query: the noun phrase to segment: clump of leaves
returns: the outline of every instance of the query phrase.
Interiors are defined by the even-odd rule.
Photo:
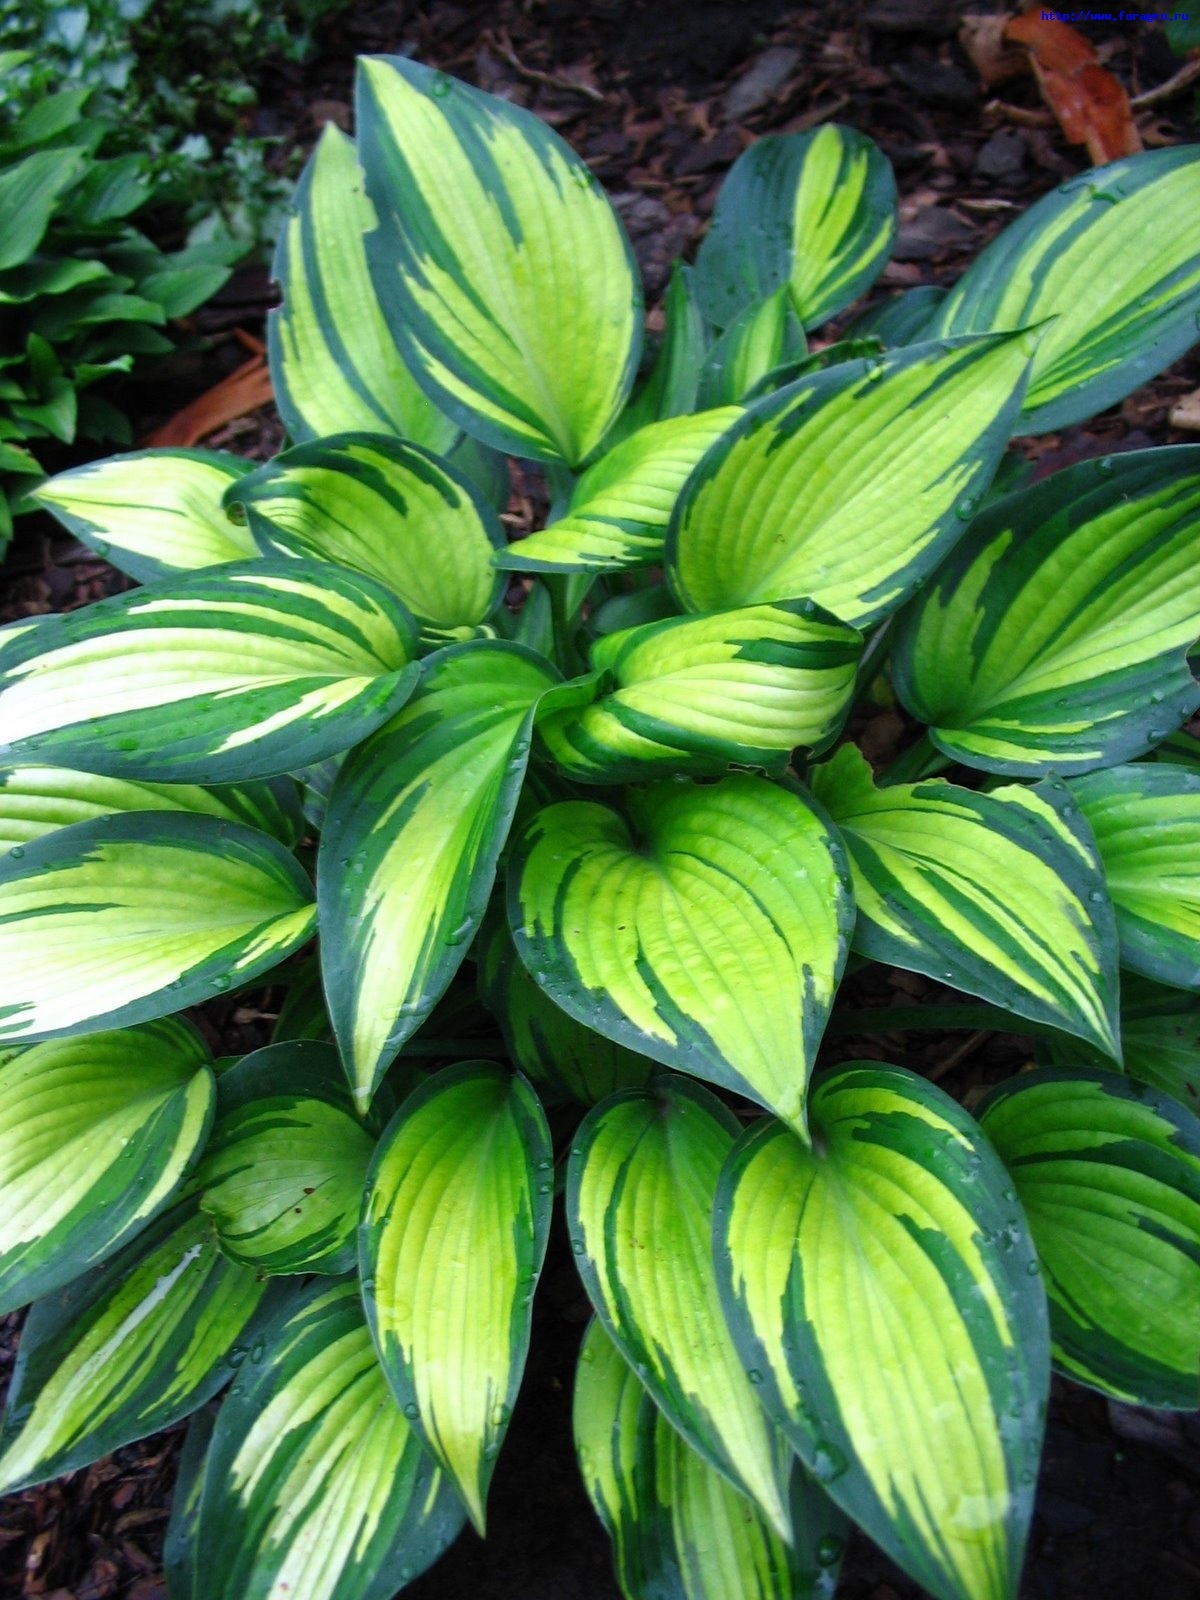
[[[175,348],[165,324],[193,310],[223,284],[242,247],[206,243],[170,253],[163,251],[133,223],[153,199],[154,183],[140,154],[111,155],[112,124],[96,111],[96,95],[84,88],[49,95],[17,116],[10,114],[0,127],[0,470],[7,493],[0,492],[0,550],[12,534],[12,505],[41,473],[39,441],[132,443],[131,428],[114,392],[112,378]],[[20,51],[0,54],[0,91],[22,63]]]
[[[992,488],[1012,436],[1065,426],[1117,400],[1193,342],[1200,299],[1200,155],[1190,148],[1140,154],[1062,186],[1001,235],[949,293],[906,295],[811,354],[806,337],[872,284],[895,235],[892,174],[871,142],[838,127],[758,141],[733,169],[695,267],[676,271],[659,349],[638,380],[642,298],[621,225],[587,169],[538,119],[403,59],[373,58],[360,66],[358,141],[326,131],[281,244],[271,359],[293,446],[259,469],[215,452],[141,452],[59,476],[38,497],[146,587],[0,636],[0,718],[9,746],[0,795],[0,1029],[16,1054],[0,1074],[0,1307],[33,1299],[0,1445],[0,1484],[31,1485],[194,1412],[167,1550],[173,1596],[385,1597],[429,1564],[468,1518],[479,1528],[527,1353],[532,1301],[558,1191],[595,1319],[581,1347],[574,1420],[581,1468],[628,1597],[829,1596],[852,1519],[939,1600],[1001,1600],[1017,1592],[1052,1367],[1123,1400],[1193,1408],[1200,1364],[1200,876],[1200,762],[1182,726],[1200,704],[1187,656],[1200,632],[1200,447],[1129,452],[999,494]],[[968,1109],[918,1073],[877,1060],[824,1065],[822,1034],[850,1025],[837,990],[850,953],[944,982],[1048,1056]],[[181,1009],[265,981],[291,988],[270,1046],[216,1063]],[[926,730],[879,775],[844,732],[855,697],[889,691]],[[555,506],[546,529],[505,545],[496,451],[544,463]]]
[[[93,111],[110,120],[110,153],[140,156],[164,230],[189,234],[188,243],[233,240],[245,250],[272,244],[282,223],[294,175],[276,155],[278,140],[246,132],[246,120],[269,62],[303,60],[313,47],[315,27],[342,0],[80,0],[67,5],[55,0],[0,0],[0,45],[30,53],[7,80],[8,101],[28,110],[54,91],[94,90]]]

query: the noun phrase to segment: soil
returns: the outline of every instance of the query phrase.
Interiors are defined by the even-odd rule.
[[[1067,143],[1028,74],[986,89],[956,36],[964,6],[954,0],[873,0],[856,7],[757,0],[510,0],[425,4],[353,1],[325,25],[321,47],[309,63],[274,65],[247,131],[279,136],[282,150],[310,145],[327,119],[350,128],[352,62],[356,53],[408,53],[538,111],[584,155],[623,213],[654,304],[675,255],[693,252],[728,166],[756,136],[839,120],[872,135],[893,163],[903,196],[899,245],[875,293],[955,279],[991,235],[1042,193],[1090,164],[1084,151]],[[1124,1600],[1137,1590],[1178,1600],[1200,1595],[1200,1418],[1113,1405],[1091,1391],[1056,1381],[1022,1600]],[[584,1498],[570,1443],[569,1408],[575,1349],[588,1311],[568,1251],[556,1234],[541,1285],[528,1373],[493,1488],[487,1545],[470,1533],[404,1594],[418,1600],[617,1600],[607,1542]],[[126,1448],[70,1477],[0,1501],[0,1595],[59,1600],[161,1600],[161,1550],[182,1428]],[[265,268],[248,266],[192,322],[199,348],[175,360],[150,389],[129,392],[145,434],[238,365],[261,330],[272,292]],[[26,518],[0,581],[0,621],[75,607],[129,583],[52,525]],[[836,1040],[827,1059],[887,1058],[926,1072],[968,1103],[1027,1057],[1028,1043],[1005,1035],[903,1035]],[[1195,355],[1093,422],[1033,442],[1038,474],[1090,456],[1186,439],[1166,421],[1173,404],[1200,384]],[[1103,61],[1136,96],[1165,82],[1180,68],[1154,27],[1101,23],[1087,31]],[[923,1593],[859,1537],[845,1558],[839,1600],[916,1600]],[[283,431],[269,406],[224,426],[204,443],[262,459],[278,450]],[[1138,113],[1146,144],[1198,139],[1195,89]],[[855,1005],[959,998],[910,973],[874,971],[860,980]],[[263,1011],[244,1004],[211,1011],[205,1020],[223,1051],[241,1052],[265,1041]],[[881,710],[859,734],[874,761],[888,760],[907,735],[898,714]],[[20,1316],[0,1322],[0,1387],[15,1354]]]

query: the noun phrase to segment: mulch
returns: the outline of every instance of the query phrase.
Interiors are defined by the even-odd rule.
[[[758,136],[839,121],[871,134],[894,164],[902,195],[900,240],[874,297],[922,284],[952,282],[1000,228],[1043,193],[1089,165],[1084,152],[1067,144],[1029,76],[985,88],[956,36],[964,6],[954,0],[874,0],[862,7],[755,0],[510,0],[423,4],[356,0],[326,25],[314,60],[272,66],[246,131],[279,137],[282,154],[311,145],[326,121],[352,127],[352,62],[357,53],[409,53],[538,112],[584,156],[624,217],[654,307],[675,255],[694,252],[731,161]],[[1200,1424],[1194,1416],[1139,1411],[1056,1381],[1022,1600],[1126,1600],[1131,1592],[1200,1597]],[[575,1347],[588,1311],[567,1249],[556,1234],[540,1291],[529,1371],[493,1489],[487,1545],[470,1533],[404,1594],[419,1600],[616,1600],[607,1543],[583,1496],[570,1445],[569,1402]],[[165,1594],[160,1556],[182,1428],[128,1447],[70,1477],[0,1501],[0,1595],[56,1600],[157,1600]],[[190,319],[196,345],[126,397],[144,434],[240,364],[273,299],[265,267],[242,268],[216,300]],[[25,518],[0,582],[0,621],[80,606],[130,584],[50,522]],[[1194,438],[1168,426],[1170,408],[1200,384],[1200,361],[1194,353],[1130,399],[1091,422],[1026,444],[1040,474],[1091,456]],[[830,1058],[885,1057],[930,1074],[967,1102],[1025,1058],[1025,1042],[1004,1035],[909,1035],[837,1041]],[[1107,23],[1089,31],[1101,60],[1136,96],[1167,81],[1180,66],[1155,28]],[[838,1594],[848,1600],[919,1600],[921,1592],[862,1539],[854,1539]],[[263,460],[279,449],[283,430],[270,407],[223,427],[204,443]],[[911,973],[872,971],[861,978],[855,1005],[960,998]],[[1195,89],[1139,114],[1146,144],[1200,139]],[[898,714],[881,709],[863,735],[875,760],[888,760],[908,735]],[[209,1018],[231,1051],[262,1043],[261,1024],[243,1008]],[[0,1320],[0,1389],[6,1384],[22,1318]]]

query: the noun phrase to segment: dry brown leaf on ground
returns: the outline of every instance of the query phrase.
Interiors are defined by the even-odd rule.
[[[221,427],[269,402],[274,397],[265,355],[260,352],[185,407],[143,440],[146,446],[187,448],[195,445]]]
[[[959,41],[986,88],[1028,73],[1029,61],[1024,51],[1006,37],[1006,27],[1010,17],[999,13],[978,14],[968,13],[963,16],[959,31]]]
[[[1143,149],[1125,89],[1108,70],[1100,65],[1093,45],[1067,24],[1030,12],[1010,19],[1005,28],[1005,38],[1026,46],[1043,97],[1052,109],[1069,143],[1084,144],[1093,163],[1100,165]]]

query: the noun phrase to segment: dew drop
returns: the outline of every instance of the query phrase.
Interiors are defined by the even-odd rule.
[[[23,859],[25,852],[24,846],[16,845],[9,850],[9,857],[16,860]]]
[[[444,98],[450,93],[452,85],[451,80],[445,73],[437,72],[433,76],[431,83],[431,94],[437,98]]]
[[[833,1535],[826,1535],[819,1542],[817,1548],[817,1559],[819,1564],[826,1567],[834,1565],[841,1557],[845,1546],[843,1540]]]
[[[417,1419],[419,1416],[419,1407],[415,1402],[411,1401],[403,1406],[404,1415],[410,1419]]]
[[[1097,469],[1100,474],[1106,476],[1112,476],[1115,471],[1115,464],[1112,457],[1104,457],[1097,462]]]
[[[247,1355],[247,1350],[241,1346],[234,1346],[229,1351],[226,1359],[229,1366],[235,1369],[239,1368],[245,1360]]]
[[[1088,895],[1089,901],[1094,904],[1100,904],[1104,902],[1105,896],[1103,892],[1098,890],[1091,890]]]
[[[754,1385],[761,1385],[763,1381],[763,1373],[758,1368],[750,1368],[747,1372],[747,1377],[750,1383]]]
[[[955,507],[955,514],[958,519],[965,522],[970,521],[975,515],[978,505],[978,501],[968,496]]]
[[[583,1255],[585,1252],[585,1245],[583,1241],[577,1239],[572,1241],[572,1251],[577,1255]]]

